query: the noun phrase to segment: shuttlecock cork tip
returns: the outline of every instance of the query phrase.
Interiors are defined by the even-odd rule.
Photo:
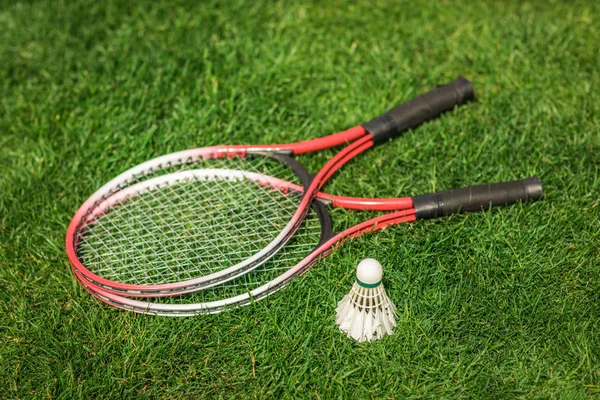
[[[356,280],[359,285],[366,288],[372,288],[376,287],[380,284],[382,280],[382,276],[383,272],[381,264],[376,260],[372,258],[368,258],[363,260],[358,264],[356,274]]]

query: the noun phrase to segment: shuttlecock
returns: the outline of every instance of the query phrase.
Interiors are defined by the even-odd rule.
[[[357,268],[356,279],[350,292],[338,304],[336,322],[339,326],[340,331],[360,342],[380,339],[385,335],[391,335],[396,323],[395,317],[396,313],[395,307],[388,297],[382,282],[382,266],[376,259],[368,258],[360,262]]]

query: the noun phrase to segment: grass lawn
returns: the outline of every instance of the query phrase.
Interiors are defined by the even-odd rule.
[[[600,3],[547,1],[313,2],[98,2],[73,0],[53,2],[2,2],[0,12],[0,396],[10,398],[182,398],[199,397],[222,398],[600,398]],[[479,99],[351,162],[326,188],[329,192],[359,196],[408,195],[539,175],[546,193],[544,201],[400,226],[347,243],[283,291],[255,305],[217,315],[178,319],[145,316],[114,309],[93,299],[77,285],[69,269],[64,243],[66,227],[79,205],[100,186],[121,171],[154,156],[186,148],[224,143],[268,143],[308,139],[357,125],[399,103],[461,75],[471,79]],[[358,344],[340,334],[334,322],[335,304],[350,290],[357,262],[366,256],[378,258],[385,267],[384,283],[400,314],[394,335],[378,342]],[[315,172],[332,151],[300,159]],[[360,221],[365,215],[334,214],[338,228]]]

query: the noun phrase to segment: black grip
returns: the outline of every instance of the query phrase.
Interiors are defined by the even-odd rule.
[[[508,182],[477,186],[412,197],[417,219],[434,218],[450,215],[459,212],[487,210],[490,206],[501,206],[513,204],[518,201],[537,200],[543,196],[543,190],[539,177],[532,177],[526,179]]]
[[[470,81],[462,76],[451,83],[441,86],[416,98],[398,106],[382,115],[375,118],[363,125],[366,131],[372,135],[374,143],[376,144],[396,136],[405,131],[414,128],[422,123],[437,117],[443,113],[452,109],[456,106],[463,104],[475,98],[474,89]]]

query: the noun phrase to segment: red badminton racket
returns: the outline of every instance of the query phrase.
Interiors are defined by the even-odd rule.
[[[474,98],[473,86],[464,77],[416,98],[362,125],[336,134],[305,142],[276,145],[248,146],[216,146],[183,151],[156,158],[128,170],[104,185],[81,206],[70,223],[66,239],[67,252],[73,269],[81,278],[106,291],[132,296],[164,296],[204,289],[226,282],[255,269],[273,257],[294,235],[305,219],[315,198],[327,196],[319,192],[324,183],[344,164],[362,152]],[[303,166],[291,156],[332,148],[351,141],[312,178]],[[370,209],[388,210],[412,207],[406,199],[383,200],[371,200]],[[333,198],[334,205],[363,207],[364,199]]]
[[[327,255],[342,242],[391,225],[414,221],[418,219],[436,218],[462,211],[481,211],[493,206],[500,206],[512,204],[518,201],[537,200],[543,196],[541,181],[536,177],[516,181],[478,186],[432,194],[410,197],[402,201],[410,201],[411,205],[407,210],[394,212],[371,219],[332,235],[331,220],[322,201],[318,199],[304,226],[301,227],[293,239],[273,258],[254,270],[232,280],[212,288],[196,292],[186,296],[158,298],[151,302],[134,299],[118,295],[91,282],[78,272],[74,271],[82,286],[95,297],[104,302],[120,308],[141,313],[171,316],[187,316],[202,313],[216,313],[229,308],[245,305],[274,293],[283,287],[290,281],[307,270],[323,256]],[[314,250],[306,250],[317,245]]]

